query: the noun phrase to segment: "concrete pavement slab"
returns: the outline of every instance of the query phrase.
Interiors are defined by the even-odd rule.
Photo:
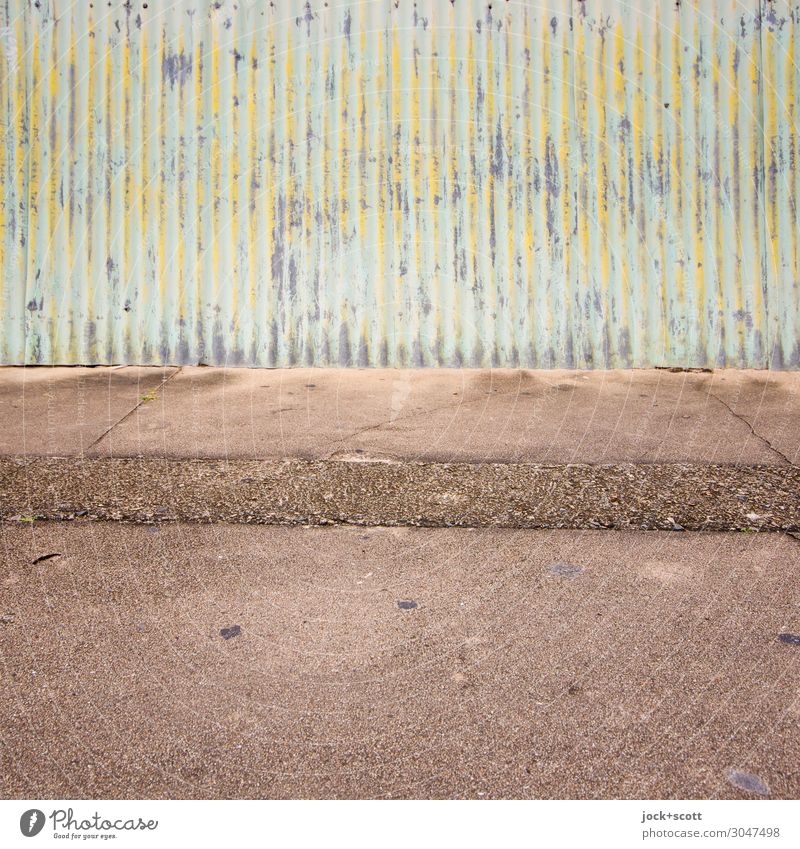
[[[365,457],[442,462],[540,462],[544,463],[693,462],[787,464],[785,454],[796,454],[800,437],[800,373],[783,373],[776,381],[763,372],[727,370],[723,373],[671,372],[667,370],[598,371],[323,369],[214,369],[185,367],[159,391],[157,399],[141,406],[90,451],[105,456],[227,457],[271,459],[284,458],[315,459]],[[735,394],[756,401],[731,408],[723,399]],[[774,449],[760,434],[767,422],[778,443]]]
[[[167,379],[176,372],[176,368],[114,367],[0,367],[0,455],[26,456],[31,455],[81,456],[107,431],[153,392]]]
[[[800,796],[800,648],[785,636],[800,633],[800,543],[779,534],[694,534],[381,528],[284,528],[180,525],[157,528],[90,523],[4,527],[0,595],[2,795],[15,798],[494,797],[752,798],[735,775],[753,775],[771,799]]]
[[[800,379],[797,372],[755,371],[733,371],[721,370],[714,373],[708,392],[724,403],[733,412],[743,420],[773,448],[795,464],[800,458]]]

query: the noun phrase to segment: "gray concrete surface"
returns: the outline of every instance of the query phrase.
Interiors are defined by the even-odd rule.
[[[507,370],[220,369],[183,367],[180,371],[156,369],[1,369],[0,379],[0,453],[105,456],[226,457],[271,459],[382,458],[443,462],[495,462],[588,463],[647,462],[734,463],[784,465],[796,461],[800,447],[800,373],[728,370],[705,373],[658,370],[590,372]],[[151,390],[166,377],[170,378],[151,396]]]
[[[438,527],[589,528],[693,530],[783,530],[800,532],[800,469],[793,466],[682,464],[547,465],[535,464],[458,464],[387,461],[210,460],[153,458],[27,458],[0,458],[0,520],[22,523],[40,519],[73,520],[77,517],[144,523],[179,521],[261,524],[308,524],[405,525]]]
[[[757,787],[775,799],[800,795],[800,540],[785,533],[674,533],[682,528],[797,529],[800,512],[800,374],[765,372],[606,372],[0,368],[0,678],[0,794],[24,798],[457,797],[745,798]],[[537,524],[661,528],[674,531],[519,530]],[[304,523],[290,527],[252,526],[251,522]],[[510,527],[386,527],[392,524]]]
[[[176,368],[128,367],[123,368],[21,367],[0,367],[0,455],[40,455],[73,456],[90,452],[92,447],[111,428],[133,410],[142,398],[150,397],[167,378],[177,372]]]
[[[772,798],[797,798],[800,790],[800,647],[780,635],[800,633],[800,543],[780,534],[710,534],[204,526],[134,527],[108,523],[2,527],[0,727],[0,792],[6,797],[44,798],[121,797],[543,797],[752,798],[729,780],[735,770],[758,777]]]

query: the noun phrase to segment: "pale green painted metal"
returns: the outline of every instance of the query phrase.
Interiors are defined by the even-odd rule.
[[[4,363],[142,363],[623,367],[663,365],[797,368],[800,364],[798,105],[800,101],[800,2],[757,0],[532,0],[374,1],[202,0],[106,2],[0,0],[0,274],[0,360]]]

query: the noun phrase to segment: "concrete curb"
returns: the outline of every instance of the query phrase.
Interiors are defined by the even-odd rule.
[[[260,524],[342,524],[399,526],[675,530],[800,531],[800,469],[794,467],[679,464],[564,465],[319,461],[188,460],[158,459],[0,458],[0,520],[18,522],[83,518],[148,524],[173,521]]]

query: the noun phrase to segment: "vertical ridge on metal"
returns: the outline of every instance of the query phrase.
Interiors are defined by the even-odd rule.
[[[662,365],[797,368],[800,364],[800,274],[798,267],[800,0],[767,0],[363,0],[124,0],[0,0],[0,363],[205,363],[217,365],[631,367]]]

